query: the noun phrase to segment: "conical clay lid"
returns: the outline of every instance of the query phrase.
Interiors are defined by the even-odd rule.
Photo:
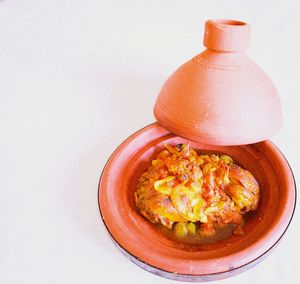
[[[282,126],[282,114],[280,102],[277,92],[272,82],[262,70],[244,53],[249,46],[250,38],[250,26],[244,22],[229,20],[208,20],[205,25],[204,45],[208,48],[184,64],[172,74],[163,86],[158,97],[154,107],[154,113],[157,121],[167,129],[176,134],[186,138],[206,144],[217,145],[238,145],[254,143],[268,139]]]

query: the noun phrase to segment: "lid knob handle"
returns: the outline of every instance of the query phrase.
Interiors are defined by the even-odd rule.
[[[250,34],[251,30],[249,25],[245,22],[233,20],[214,19],[206,21],[205,26],[204,40],[204,44],[208,49],[221,52],[241,52],[245,51],[249,48],[250,44]]]

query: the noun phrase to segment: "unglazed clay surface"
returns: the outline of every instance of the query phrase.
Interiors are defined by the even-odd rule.
[[[154,113],[157,121],[167,129],[176,134],[205,144],[218,145],[238,145],[254,143],[268,139],[280,129],[282,122],[282,115],[280,101],[275,88],[272,82],[259,66],[254,63],[244,52],[248,49],[250,40],[250,26],[244,22],[229,20],[208,20],[205,25],[204,44],[207,49],[184,64],[171,75],[162,88],[155,104]]]
[[[250,265],[253,261],[267,253],[279,240],[285,231],[291,219],[295,204],[295,187],[291,171],[285,159],[274,145],[269,141],[243,146],[217,146],[207,145],[190,141],[171,133],[156,123],[137,132],[120,145],[111,157],[103,171],[99,186],[99,204],[103,220],[115,241],[126,251],[139,260],[151,266],[172,273],[185,274],[196,276],[222,273],[225,278],[226,272]],[[163,143],[173,144],[188,143],[199,151],[203,150],[214,153],[227,154],[233,157],[239,164],[253,173],[260,185],[261,191],[261,201],[258,211],[245,223],[245,236],[232,236],[214,244],[199,246],[184,245],[169,239],[154,225],[141,216],[137,211],[134,200],[134,193],[139,176],[146,170],[154,156],[163,149]]]

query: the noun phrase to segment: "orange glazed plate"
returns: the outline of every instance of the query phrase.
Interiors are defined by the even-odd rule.
[[[226,278],[241,272],[251,267],[267,256],[278,243],[289,226],[294,212],[296,201],[296,188],[292,172],[286,160],[279,150],[269,141],[247,145],[235,146],[219,146],[207,145],[191,141],[171,133],[156,122],[138,131],[121,144],[112,155],[103,170],[99,184],[98,198],[101,217],[107,229],[118,248],[131,260],[146,270],[158,275],[175,280],[199,282]],[[194,150],[229,155],[238,163],[253,174],[259,183],[261,192],[261,198],[259,208],[245,223],[243,236],[234,235],[213,244],[199,246],[183,244],[170,239],[156,226],[141,216],[137,210],[134,200],[134,193],[138,179],[149,166],[152,160],[163,148],[163,144],[175,145],[179,143],[190,144]]]

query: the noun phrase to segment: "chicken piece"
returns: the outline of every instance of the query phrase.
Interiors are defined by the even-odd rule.
[[[259,190],[259,186],[256,180],[250,172],[234,164],[229,167],[229,178],[231,182],[225,187],[225,191],[231,198],[237,206],[243,213],[247,212],[251,210],[256,210],[258,206],[260,193]]]
[[[216,223],[220,225],[225,224],[234,224],[239,225],[242,221],[242,216],[240,211],[238,207],[236,207],[233,201],[228,197],[221,197],[225,199],[224,200],[217,203],[216,205],[208,207],[204,212],[207,216],[210,222],[212,223]]]
[[[180,215],[186,219],[193,222],[200,221],[204,223],[207,223],[207,218],[203,211],[205,210],[206,204],[205,200],[202,197],[199,190],[197,188],[187,187],[182,185],[178,185],[171,191],[171,200],[173,205],[177,210]]]
[[[141,214],[152,223],[159,223],[171,229],[174,222],[183,222],[188,221],[180,215],[173,205],[171,201],[171,197],[168,195],[155,190],[153,183],[151,180],[142,176],[139,182],[138,189],[135,193],[135,202],[138,209]]]
[[[135,194],[135,201],[140,213],[148,220],[153,223],[160,223],[168,228],[172,228],[172,225],[176,222],[186,222],[187,220],[180,215],[174,207],[169,196],[151,190],[143,195]]]

